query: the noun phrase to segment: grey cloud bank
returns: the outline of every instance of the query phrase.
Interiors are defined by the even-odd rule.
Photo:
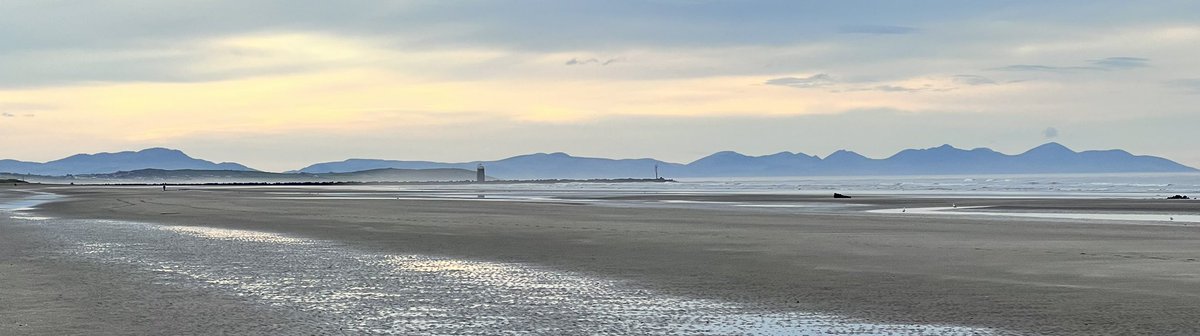
[[[653,49],[681,50],[743,46],[784,46],[810,44],[840,45],[846,50],[807,64],[829,68],[845,62],[886,61],[912,57],[963,57],[977,53],[975,40],[987,39],[998,48],[1027,39],[1024,33],[985,29],[990,21],[1005,21],[1043,23],[1051,13],[1078,15],[1070,20],[1052,19],[1064,34],[1117,25],[1145,22],[1144,17],[1114,14],[1145,12],[1119,9],[1142,7],[1125,2],[1099,1],[1068,5],[1021,0],[1004,4],[935,1],[916,6],[889,1],[857,2],[788,1],[607,1],[602,3],[549,1],[391,2],[260,1],[159,2],[65,3],[14,0],[0,5],[0,74],[0,85],[15,86],[124,81],[205,81],[293,70],[253,68],[221,73],[185,71],[206,55],[179,44],[228,36],[277,32],[320,32],[336,36],[378,39],[400,51],[485,48],[523,52],[587,51],[619,51]],[[1200,5],[1173,2],[1173,10],[1153,13],[1161,20],[1184,21],[1196,18]],[[863,45],[846,39],[847,35],[921,36],[905,42],[906,48],[895,48],[885,40]],[[1097,59],[1096,68],[1137,67],[1140,59],[1132,56]],[[1043,71],[1068,71],[1087,67],[1041,65],[1029,63],[999,69]],[[975,34],[954,33],[960,24]],[[787,72],[804,71],[803,65],[791,65]],[[932,26],[919,31],[907,24]],[[1003,58],[993,54],[994,61],[1003,63]]]

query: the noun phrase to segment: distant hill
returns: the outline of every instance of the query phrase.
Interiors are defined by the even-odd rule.
[[[1151,172],[1193,172],[1198,170],[1159,157],[1134,155],[1122,150],[1099,150],[1076,152],[1060,144],[1052,142],[1039,146],[1020,154],[1008,155],[985,148],[967,150],[955,148],[949,145],[926,149],[912,150],[904,150],[876,164],[876,169],[904,175],[919,174],[942,174],[985,173],[1008,174],[1047,173],[1106,173]]]
[[[663,177],[757,177],[790,176],[905,175],[1076,173],[1197,172],[1197,170],[1160,157],[1135,155],[1122,150],[1097,150],[1077,152],[1053,141],[1019,154],[1004,154],[987,148],[961,149],[948,145],[923,149],[907,149],[883,159],[870,158],[848,150],[839,150],[823,158],[802,153],[783,152],[761,156],[750,156],[730,151],[718,152],[686,164],[666,162],[649,158],[635,159],[614,159],[571,156],[565,153],[540,153],[516,156],[500,160],[447,163],[440,162],[357,159],[316,164],[289,173],[264,173],[233,162],[216,163],[193,158],[178,150],[154,148],[133,152],[82,154],[44,163],[0,159],[0,172],[16,178],[26,175],[36,176],[28,181],[41,181],[48,176],[71,176],[76,179],[117,180],[137,180],[246,181],[302,179],[310,181],[432,181],[473,180],[476,166],[483,163],[489,176],[508,180],[553,179],[654,178],[655,166]]]
[[[100,174],[86,174],[67,176],[52,176],[0,174],[0,179],[20,179],[33,182],[46,183],[75,183],[86,184],[109,183],[146,183],[150,184],[165,183],[286,183],[309,182],[434,182],[475,180],[475,170],[455,169],[388,169],[368,170],[356,172],[321,174],[299,173],[276,173],[240,170],[176,170],[146,169]]]
[[[394,168],[405,169],[423,169],[442,168],[475,169],[478,164],[485,164],[488,174],[504,179],[578,179],[601,178],[652,177],[655,164],[665,167],[677,164],[650,159],[614,159],[577,157],[562,153],[539,153],[518,156],[496,161],[478,161],[454,163],[445,163],[425,161],[405,161],[362,159],[354,159],[338,162],[318,163],[297,171],[311,173],[351,172],[366,169]]]
[[[145,169],[153,169],[176,170],[184,169],[199,170],[218,170],[251,171],[255,170],[240,164],[227,162],[219,163],[193,158],[181,151],[163,148],[150,148],[139,151],[128,151],[113,153],[79,154],[57,160],[41,163],[10,160],[0,160],[0,172],[49,176],[56,176],[90,174],[98,174]]]
[[[1160,157],[1134,155],[1122,150],[1074,151],[1060,144],[1051,142],[1017,155],[1004,154],[987,148],[961,149],[948,145],[924,149],[906,149],[884,159],[869,158],[851,151],[839,150],[823,158],[801,153],[784,152],[762,156],[750,156],[730,151],[719,152],[686,164],[673,163],[650,159],[613,159],[577,157],[562,153],[542,153],[518,156],[501,160],[452,163],[358,159],[317,164],[298,170],[311,173],[347,172],[365,169],[390,168],[451,168],[472,169],[478,164],[484,164],[489,174],[505,179],[598,178],[653,177],[656,164],[662,177],[736,177],[874,175],[1000,174],[1197,172],[1197,170]]]

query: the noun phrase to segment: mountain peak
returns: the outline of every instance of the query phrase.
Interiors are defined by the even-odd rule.
[[[688,164],[689,165],[721,164],[729,162],[739,162],[750,158],[749,156],[733,151],[720,151],[696,160]]]
[[[1049,149],[1067,151],[1074,151],[1059,143],[1055,142],[1049,142],[1034,148],[1034,150],[1045,149]]]
[[[866,157],[856,152],[843,149],[834,152],[830,154],[823,159],[828,160],[833,159],[835,160],[850,159],[866,159]]]
[[[168,148],[162,147],[152,147],[144,149],[143,149],[137,152],[142,153],[165,152],[179,153],[183,153],[182,151],[175,149]]]
[[[1076,152],[1065,146],[1056,142],[1049,142],[1031,149],[1022,154],[1023,155],[1033,154],[1034,155],[1054,155],[1075,154]]]
[[[720,151],[715,153],[709,156],[747,156],[745,155],[735,151],[731,151],[725,150],[727,151]]]
[[[191,158],[187,154],[182,151],[174,149],[159,147],[154,147],[141,150],[136,152],[130,153],[131,154],[151,155],[156,156],[171,156],[183,158]]]
[[[50,175],[57,176],[68,175],[99,174],[147,169],[154,169],[177,170],[181,169],[254,171],[253,169],[234,163],[216,163],[191,157],[179,150],[159,147],[153,147],[137,151],[103,152],[92,154],[77,154],[65,158],[44,163],[37,163],[22,168],[19,172],[41,175]]]

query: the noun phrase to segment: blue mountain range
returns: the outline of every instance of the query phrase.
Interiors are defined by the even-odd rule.
[[[823,158],[801,153],[784,152],[762,156],[750,156],[730,151],[718,152],[687,164],[673,163],[650,159],[612,159],[577,157],[562,153],[542,153],[518,156],[501,160],[452,163],[358,159],[317,164],[298,170],[309,173],[345,172],[383,168],[427,169],[432,168],[471,168],[483,163],[490,175],[508,179],[516,179],[653,177],[655,165],[663,177],[737,177],[875,175],[1003,174],[1068,173],[1197,172],[1197,170],[1160,157],[1134,155],[1122,150],[1074,151],[1053,141],[1020,154],[1008,155],[985,148],[966,150],[947,145],[925,149],[906,149],[884,159],[872,159],[851,151],[839,150]]]
[[[255,170],[240,164],[228,162],[216,163],[209,161],[193,158],[181,151],[163,148],[150,148],[139,151],[128,151],[113,153],[79,154],[61,159],[43,163],[9,160],[0,160],[0,172],[19,174],[54,176],[111,173],[115,172],[148,169],[181,170],[185,169],[194,170],[218,170],[251,171]]]
[[[495,161],[446,162],[358,159],[314,164],[293,172],[317,174],[358,172],[379,169],[432,169],[453,168],[473,170],[479,163],[486,167],[488,175],[503,179],[571,179],[653,177],[656,166],[660,175],[666,177],[752,177],[797,176],[1001,174],[1068,173],[1141,173],[1198,172],[1194,169],[1160,157],[1135,155],[1122,150],[1097,150],[1077,152],[1053,141],[1014,156],[985,148],[961,149],[948,145],[923,149],[906,149],[886,158],[873,159],[848,150],[840,150],[824,157],[799,153],[784,152],[761,156],[750,156],[730,151],[718,152],[686,164],[666,162],[653,159],[617,159],[578,157],[562,153],[541,153],[517,156]],[[52,176],[98,174],[147,169],[257,171],[240,164],[227,162],[219,163],[193,158],[176,149],[151,148],[135,152],[80,154],[44,163],[9,160],[0,160],[0,172]]]

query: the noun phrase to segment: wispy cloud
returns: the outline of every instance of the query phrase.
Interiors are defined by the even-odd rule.
[[[840,92],[853,92],[872,91],[881,92],[904,93],[931,92],[943,92],[955,90],[958,87],[942,85],[934,85],[926,83],[921,85],[901,84],[885,84],[870,86],[863,86],[847,88],[839,91]]]
[[[1110,57],[1096,60],[1089,61],[1095,66],[1108,69],[1124,69],[1146,67],[1149,65],[1149,59],[1136,57]]]
[[[869,90],[879,91],[886,92],[916,92],[929,90],[929,88],[917,88],[909,87],[894,85],[879,85],[866,89]]]
[[[607,59],[589,58],[584,59],[578,58],[572,58],[564,63],[564,65],[571,66],[590,65],[607,66],[614,63],[622,61],[620,58],[611,58]]]
[[[918,32],[918,29],[912,27],[888,25],[852,25],[850,26],[843,26],[838,29],[839,33],[848,34],[864,34],[887,35],[893,35],[910,34]]]
[[[942,92],[955,90],[964,86],[993,85],[999,83],[986,77],[974,75],[960,75],[948,77],[937,76],[927,77],[917,77],[897,80],[877,81],[849,81],[839,80],[828,74],[821,73],[805,77],[781,77],[768,80],[763,84],[782,86],[805,89],[824,88],[832,92],[839,92],[843,93],[868,91],[912,93],[919,92]]]
[[[822,73],[823,74],[816,74],[806,77],[781,77],[767,80],[764,84],[771,85],[785,86],[797,88],[815,88],[828,86],[836,83],[836,80],[830,75]]]
[[[987,77],[976,75],[954,75],[953,78],[954,82],[961,84],[970,85],[993,85],[998,83],[994,80]]]
[[[1195,94],[1200,94],[1200,78],[1190,78],[1188,79],[1179,79],[1167,81],[1164,84],[1169,87],[1186,93]]]
[[[1086,71],[1103,71],[1108,69],[1099,67],[1081,66],[1055,66],[1031,64],[1017,64],[989,69],[991,70],[1000,71],[1023,72],[1041,72],[1064,73],[1068,73]]]
[[[1145,67],[1149,66],[1149,59],[1136,57],[1109,57],[1105,58],[1087,61],[1089,65],[1070,65],[1066,66],[1054,65],[1030,64],[1019,64],[1000,67],[989,69],[997,71],[1028,72],[1074,73],[1079,72],[1099,71],[1122,70]]]

